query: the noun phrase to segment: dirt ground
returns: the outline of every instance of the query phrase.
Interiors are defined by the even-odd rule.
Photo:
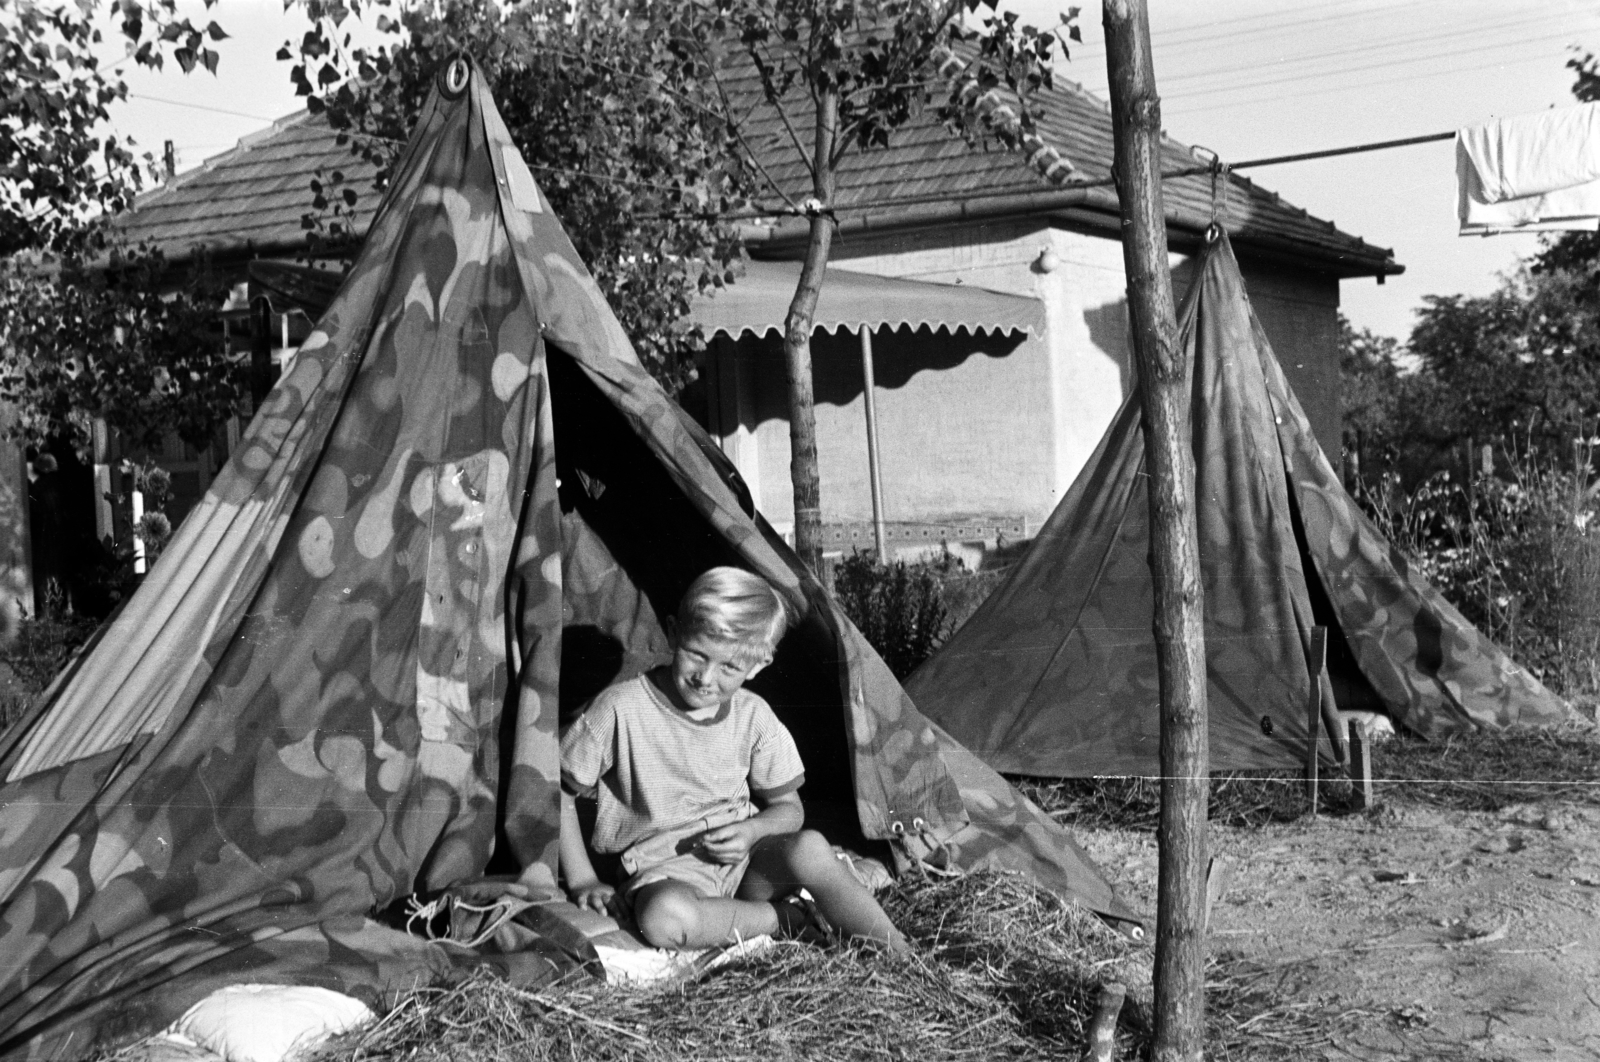
[[[1364,813],[1248,829],[1212,826],[1212,852],[1233,861],[1234,882],[1212,913],[1212,954],[1231,953],[1272,970],[1295,1005],[1316,1012],[1329,1042],[1307,1046],[1306,1058],[1381,1060],[1399,1059],[1600,1060],[1600,808],[1557,803],[1516,805],[1494,813],[1445,811],[1393,802]],[[1113,830],[1083,831],[1078,837],[1139,910],[1155,911],[1156,845],[1154,834]]]

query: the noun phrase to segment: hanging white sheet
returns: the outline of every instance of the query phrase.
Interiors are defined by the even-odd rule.
[[[1600,226],[1600,104],[1591,103],[1489,121],[1457,131],[1457,213],[1463,235],[1486,235],[1504,232],[1567,230],[1593,230]]]

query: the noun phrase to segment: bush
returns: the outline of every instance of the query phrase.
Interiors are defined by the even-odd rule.
[[[0,731],[4,730],[20,717],[34,698],[50,684],[75,653],[93,634],[99,625],[98,621],[80,614],[47,609],[45,615],[21,620],[14,640],[0,650],[0,662],[10,668],[16,680],[5,684],[8,688],[0,691]]]
[[[943,584],[951,575],[966,572],[960,561],[947,552],[930,561],[880,563],[874,554],[855,551],[839,563],[835,573],[835,595],[841,606],[897,677],[903,680],[938,647],[952,627]]]
[[[1557,692],[1569,697],[1594,694],[1600,687],[1600,525],[1594,521],[1596,484],[1590,483],[1590,460],[1600,439],[1578,439],[1570,466],[1532,447],[1500,447],[1493,475],[1474,470],[1468,483],[1446,471],[1437,472],[1410,491],[1402,491],[1398,476],[1385,474],[1374,488],[1358,482],[1355,492],[1358,503],[1409,562],[1470,620]]]

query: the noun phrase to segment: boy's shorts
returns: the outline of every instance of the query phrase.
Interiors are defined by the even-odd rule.
[[[645,886],[668,880],[689,885],[706,897],[734,897],[750,863],[749,857],[735,864],[723,864],[710,860],[697,846],[698,836],[709,827],[702,821],[687,829],[655,835],[635,844],[621,854],[620,865],[624,877],[617,889],[622,896],[629,897]]]

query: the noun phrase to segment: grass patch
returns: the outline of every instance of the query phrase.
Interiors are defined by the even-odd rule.
[[[405,1059],[463,1062],[543,1062],[555,1059],[644,1062],[824,1058],[841,1062],[906,1058],[915,1062],[1078,1057],[1100,984],[1118,979],[1130,988],[1118,1033],[1118,1058],[1148,1058],[1149,948],[1134,945],[1090,915],[1013,874],[982,872],[946,879],[902,881],[884,903],[915,944],[915,955],[894,959],[869,946],[823,948],[785,943],[694,980],[661,987],[619,987],[583,977],[529,992],[488,975],[409,993],[376,1025],[324,1045],[315,1055],[317,1062]],[[1225,955],[1208,966],[1208,1037],[1214,1058],[1275,1060],[1294,1058],[1290,1046],[1321,1042],[1327,1033],[1316,1021],[1319,1009],[1289,999],[1282,977]]]
[[[1374,796],[1380,801],[1471,811],[1497,811],[1515,804],[1556,801],[1600,806],[1600,730],[1589,723],[1543,729],[1479,730],[1432,743],[1403,734],[1373,747]],[[1012,778],[1013,783],[1052,817],[1077,829],[1118,829],[1153,833],[1159,821],[1159,780],[1151,777],[1114,776],[1085,779]],[[1303,779],[1297,770],[1266,773],[1214,773],[1209,800],[1209,822],[1248,829],[1295,821],[1309,811]],[[1340,773],[1320,779],[1318,811],[1339,815],[1353,809],[1351,782]]]
[[[1476,732],[1432,743],[1401,736],[1375,748],[1373,760],[1375,791],[1379,799],[1456,810],[1494,812],[1515,804],[1555,801],[1600,806],[1600,731],[1585,723],[1552,728]]]
[[[8,666],[15,680],[6,682],[0,692],[0,732],[8,727],[25,712],[34,697],[48,686],[76,652],[98,629],[99,621],[74,614],[23,619],[19,625],[15,639],[0,649],[0,662]]]
[[[1158,778],[1134,776],[1109,776],[1085,779],[1011,778],[1014,785],[1055,819],[1075,829],[1115,829],[1154,832],[1159,820],[1160,787]],[[1212,775],[1208,814],[1210,823],[1248,828],[1293,821],[1308,811],[1305,783],[1297,771],[1261,773],[1221,772]],[[1337,811],[1348,802],[1349,783],[1341,778],[1322,778],[1319,789],[1319,809]]]

